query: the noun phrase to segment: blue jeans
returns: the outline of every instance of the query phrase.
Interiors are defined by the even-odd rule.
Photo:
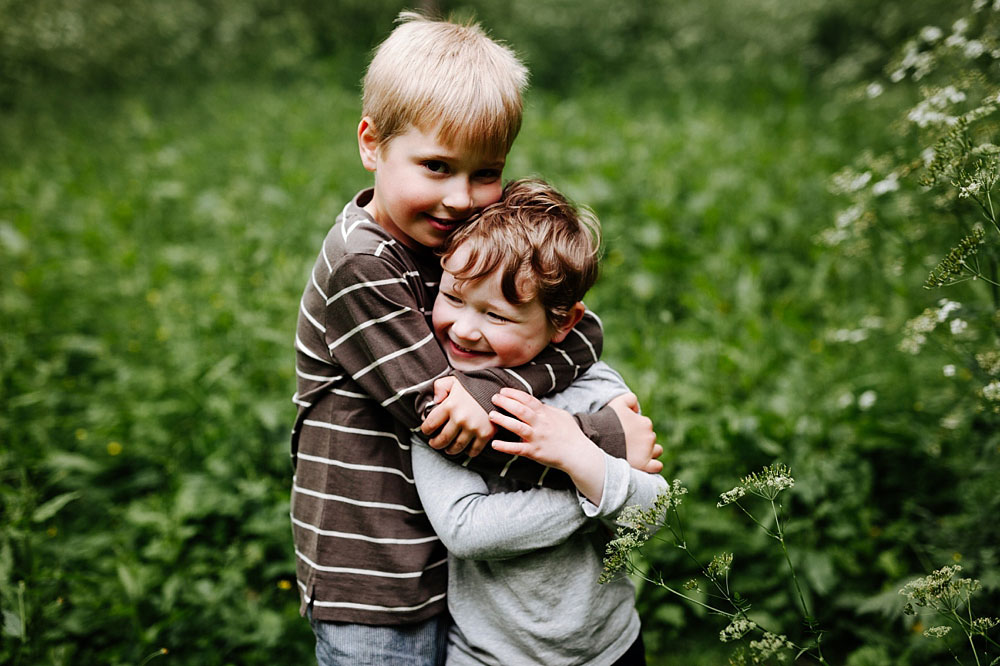
[[[316,640],[316,655],[318,666],[442,666],[445,662],[450,617],[446,612],[420,623],[396,625],[368,625],[313,620],[310,608],[308,615]]]

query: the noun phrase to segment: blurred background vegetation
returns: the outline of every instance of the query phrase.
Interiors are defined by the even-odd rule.
[[[524,125],[505,176],[543,175],[602,218],[607,246],[602,278],[587,302],[606,322],[605,357],[623,372],[657,426],[668,474],[690,488],[684,507],[687,545],[705,561],[722,549],[736,554],[731,579],[761,620],[795,637],[802,636],[782,559],[748,522],[714,504],[742,476],[776,460],[790,465],[797,485],[783,496],[791,546],[831,664],[944,664],[947,645],[921,635],[934,619],[904,616],[898,589],[912,578],[956,561],[983,584],[978,608],[995,614],[1000,586],[1000,438],[995,405],[981,389],[993,375],[973,358],[997,349],[997,295],[981,282],[925,291],[924,278],[975,218],[963,201],[919,186],[919,155],[935,138],[907,130],[905,115],[921,99],[923,82],[889,80],[909,40],[930,24],[947,32],[976,5],[952,0],[691,0],[611,3],[588,0],[439,1],[437,9],[476,17],[529,62],[533,84]],[[369,181],[355,154],[360,80],[368,55],[404,4],[379,0],[177,0],[168,4],[136,0],[0,0],[0,662],[15,664],[292,664],[312,659],[312,632],[298,614],[288,513],[293,331],[299,296],[320,241],[345,200]],[[647,584],[638,597],[651,664],[721,664],[731,649],[717,640],[723,623]],[[967,329],[932,340],[916,354],[899,349],[909,322],[945,297],[961,302]],[[643,554],[663,577],[682,582],[696,573],[677,549],[650,544]],[[977,73],[994,91],[999,77],[991,59]]]

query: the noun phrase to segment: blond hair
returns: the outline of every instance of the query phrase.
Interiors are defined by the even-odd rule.
[[[362,115],[370,118],[379,143],[384,143],[414,127],[424,131],[439,130],[439,139],[444,143],[469,149],[484,155],[506,155],[520,129],[522,114],[522,93],[527,85],[527,70],[511,49],[490,38],[479,25],[431,19],[415,12],[402,12],[397,19],[399,24],[375,52],[364,77]]]
[[[500,201],[484,209],[479,216],[453,233],[442,250],[442,264],[452,257],[461,246],[469,251],[464,265],[452,272],[457,279],[475,281],[499,272],[503,296],[509,303],[524,304],[537,296],[551,325],[557,329],[565,323],[573,305],[581,300],[597,278],[601,234],[599,221],[589,209],[577,207],[544,181],[533,179],[511,181],[505,188]]]

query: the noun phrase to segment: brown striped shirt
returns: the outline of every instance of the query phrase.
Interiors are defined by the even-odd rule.
[[[363,210],[373,191],[365,189],[346,206],[325,240],[301,299],[296,336],[297,417],[292,436],[293,485],[291,511],[302,612],[311,604],[314,619],[371,624],[396,624],[420,621],[445,610],[446,551],[432,530],[419,501],[412,475],[409,441],[431,402],[434,379],[453,373],[431,330],[430,316],[440,274],[439,260],[432,252],[416,253],[396,241]],[[512,386],[539,395],[567,387],[579,373],[598,359],[602,340],[599,320],[590,312],[563,343],[549,346],[532,364],[509,370],[493,369],[454,374],[485,409],[492,408],[490,397],[503,386]],[[500,454],[488,447],[478,458],[458,457],[477,471],[527,480],[553,487],[568,487],[568,477],[529,460]],[[624,457],[624,439],[616,416],[607,408],[598,414],[577,416],[584,432],[616,456]]]

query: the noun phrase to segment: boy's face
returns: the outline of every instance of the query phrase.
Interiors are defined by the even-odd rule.
[[[365,117],[359,125],[359,148],[364,166],[375,174],[375,189],[373,199],[364,209],[396,239],[411,249],[440,247],[448,234],[482,208],[499,200],[502,192],[501,179],[505,155],[478,155],[461,148],[440,143],[436,129],[427,133],[414,127],[384,143],[376,141],[373,127]]]
[[[462,371],[496,367],[515,367],[531,361],[551,341],[560,342],[567,334],[553,328],[547,318],[545,310],[537,298],[520,305],[509,303],[502,293],[500,274],[490,275],[478,281],[457,280],[450,269],[457,270],[465,264],[467,252],[461,247],[445,262],[439,292],[432,312],[434,332],[453,368]]]

